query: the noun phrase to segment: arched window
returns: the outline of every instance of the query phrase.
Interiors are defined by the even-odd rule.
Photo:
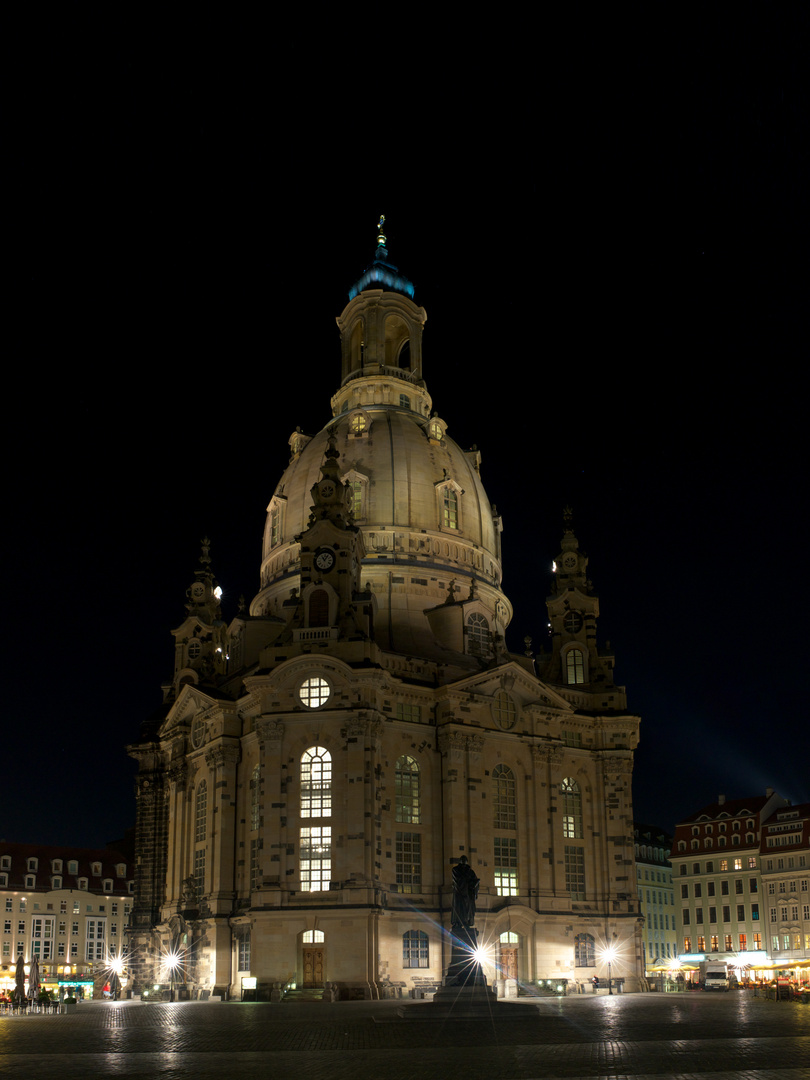
[[[302,932],[302,944],[314,944],[323,943],[325,940],[324,932],[320,930],[311,930]]]
[[[206,852],[205,844],[207,835],[207,781],[202,779],[197,789],[195,803],[195,825],[194,878],[198,897],[203,896],[205,885],[205,874]]]
[[[403,933],[403,968],[427,968],[429,964],[429,940],[426,932],[417,930],[411,930]]]
[[[494,828],[503,829],[516,829],[516,783],[514,773],[508,765],[498,764],[493,771]]]
[[[581,933],[575,936],[575,967],[595,967],[595,941],[593,936],[589,934]]]
[[[322,746],[313,746],[304,752],[301,761],[301,784],[300,813],[302,819],[323,819],[331,817],[331,754]],[[299,865],[302,891],[325,891],[329,889],[331,876],[331,825],[314,824],[300,829],[300,856]]]
[[[320,746],[314,746],[305,751],[301,760],[301,818],[331,816],[331,756],[327,750]]]
[[[413,824],[419,824],[421,819],[420,800],[420,787],[419,766],[413,758],[408,756],[402,756],[396,761],[395,782],[396,806],[396,821]]]
[[[458,495],[454,488],[447,486],[442,490],[442,527],[450,529],[459,529],[458,501]]]
[[[576,685],[585,683],[584,656],[583,651],[577,648],[573,648],[568,650],[565,656],[565,669],[566,683],[569,685]]]
[[[309,596],[309,627],[326,627],[329,623],[329,595],[325,589],[314,589]]]
[[[562,796],[563,834],[565,838],[583,838],[583,832],[581,795],[579,785],[571,777],[565,777],[560,785],[560,792]]]
[[[195,809],[195,843],[205,842],[206,837],[207,811],[207,781],[203,779],[198,786],[196,794]]]
[[[467,623],[468,650],[471,654],[486,656],[491,652],[491,633],[489,624],[485,616],[477,611],[468,616]]]
[[[260,781],[260,767],[257,763],[253,770],[250,783],[250,827],[253,831],[258,830],[260,818],[259,807]]]

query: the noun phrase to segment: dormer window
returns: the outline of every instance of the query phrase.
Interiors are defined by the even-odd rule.
[[[62,888],[62,879],[61,875],[54,875],[52,879],[52,887],[54,890]]]
[[[88,890],[88,879],[85,877],[79,877],[77,883],[77,887],[81,890]]]
[[[461,503],[462,489],[455,481],[445,480],[436,485],[438,502],[439,524],[442,530],[458,531],[462,528]]]
[[[111,893],[113,889],[113,883],[112,879],[104,879],[102,886],[103,892],[107,893]]]
[[[52,873],[61,873],[63,868],[63,863],[61,859],[53,859],[52,862]]]
[[[486,617],[479,612],[473,612],[467,619],[466,629],[467,633],[467,651],[473,655],[486,656],[491,652],[492,638],[490,627]]]
[[[11,868],[11,856],[5,855],[0,858],[0,868],[7,870]]]
[[[91,872],[92,876],[101,876],[101,862],[93,862],[91,865]]]
[[[75,876],[78,872],[78,860],[70,860],[68,864],[68,873]]]
[[[444,439],[447,425],[436,416],[427,424],[427,434],[430,441],[436,443],[441,443]]]
[[[38,858],[29,858],[27,861],[27,869],[31,872],[36,873],[38,869]]]
[[[116,876],[119,878],[124,878],[126,875],[126,863],[117,863],[116,866]]]
[[[36,886],[36,879],[34,875],[26,875],[25,880],[25,889],[34,889]]]
[[[355,410],[349,415],[348,426],[350,436],[357,438],[368,435],[371,426],[370,415],[363,410]]]

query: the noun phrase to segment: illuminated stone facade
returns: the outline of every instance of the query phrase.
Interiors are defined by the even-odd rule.
[[[481,880],[476,927],[488,952],[484,968],[503,996],[544,980],[585,980],[608,971],[599,950],[616,945],[613,973],[638,987],[642,951],[634,866],[631,773],[639,723],[612,677],[613,657],[596,647],[598,602],[586,575],[588,562],[567,519],[548,608],[551,650],[536,657],[509,653],[504,638],[513,610],[501,586],[500,522],[482,486],[480,453],[456,446],[433,407],[422,373],[422,334],[427,315],[412,299],[412,286],[390,265],[382,236],[373,262],[339,320],[343,372],[328,424],[315,436],[293,432],[289,465],[270,496],[258,591],[249,608],[225,626],[206,549],[187,596],[187,618],[175,632],[175,666],[162,713],[129,751],[139,761],[136,905],[131,929],[132,971],[139,984],[168,982],[160,953],[179,948],[190,993],[238,994],[254,978],[258,996],[275,1000],[287,985],[322,987],[342,997],[394,996],[438,986],[451,955],[448,937],[452,865],[464,854]]]

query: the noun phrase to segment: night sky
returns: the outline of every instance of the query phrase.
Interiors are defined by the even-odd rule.
[[[427,56],[408,88],[402,54],[382,72],[369,63],[338,89],[339,63],[285,82],[271,64],[115,53],[88,70],[31,80],[14,156],[13,267],[5,389],[7,643],[3,727],[3,839],[102,846],[134,823],[133,765],[123,750],[160,702],[202,537],[208,535],[227,620],[257,591],[265,508],[288,459],[287,439],[296,426],[311,434],[327,423],[341,368],[336,318],[374,251],[377,219],[384,212],[391,260],[416,284],[416,301],[427,309],[423,370],[436,409],[461,447],[479,446],[486,489],[503,517],[504,587],[516,610],[507,641],[513,652],[546,644],[545,597],[568,503],[601,605],[600,637],[616,650],[616,674],[642,724],[634,776],[635,817],[667,828],[723,793],[733,798],[774,788],[795,802],[810,801],[810,732],[805,695],[808,592],[805,392],[809,143],[798,44],[807,17],[742,6],[736,25],[697,26],[689,53],[662,53],[624,43],[607,58],[596,45],[539,48],[536,65],[457,58],[437,75]]]

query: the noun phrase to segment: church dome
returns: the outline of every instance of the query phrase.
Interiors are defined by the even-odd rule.
[[[365,548],[360,575],[361,586],[374,594],[378,612],[375,636],[379,644],[394,651],[432,656],[448,648],[467,653],[464,627],[470,626],[477,649],[490,652],[511,618],[511,606],[501,591],[500,520],[494,513],[481,481],[479,451],[462,449],[447,435],[447,423],[435,413],[422,377],[421,338],[427,314],[403,291],[367,287],[377,282],[371,267],[337,322],[342,335],[342,384],[332,399],[332,420],[313,438],[296,430],[290,438],[292,457],[270,501],[264,537],[260,591],[250,607],[253,615],[277,615],[295,587],[299,566],[299,537],[310,524],[313,486],[319,481],[329,439],[334,437],[350,520],[360,529]],[[461,608],[458,634],[437,643],[435,622],[426,613],[439,606]],[[380,244],[377,257],[391,277],[386,249]]]

